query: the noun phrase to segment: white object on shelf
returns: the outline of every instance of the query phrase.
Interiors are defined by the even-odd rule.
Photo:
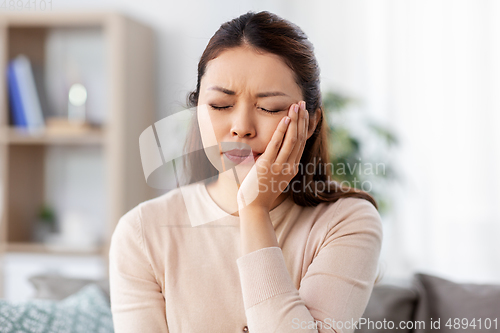
[[[61,226],[60,224],[61,232],[60,237],[56,245],[62,245],[77,248],[90,248],[98,245],[98,238],[90,227],[90,223],[88,216],[77,211],[67,211],[62,215]]]
[[[82,84],[76,83],[71,86],[69,90],[68,97],[68,118],[70,122],[79,124],[80,123],[86,123],[86,114],[85,110],[87,97],[87,90]]]

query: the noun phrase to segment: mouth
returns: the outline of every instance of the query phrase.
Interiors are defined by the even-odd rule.
[[[255,152],[251,152],[253,151],[249,149],[233,149],[222,153],[230,160],[237,163],[240,163],[246,160],[251,160],[250,157],[253,157],[254,160],[257,160],[262,153]]]

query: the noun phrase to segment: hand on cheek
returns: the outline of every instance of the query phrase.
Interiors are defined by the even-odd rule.
[[[298,167],[304,149],[307,136],[307,131],[309,119],[307,110],[305,108],[305,101],[291,105],[287,116],[283,117],[279,123],[266,149],[253,166],[243,181],[238,191],[238,203],[239,209],[249,206],[260,207],[270,210],[271,207],[276,198],[283,192],[289,183],[298,172]]]

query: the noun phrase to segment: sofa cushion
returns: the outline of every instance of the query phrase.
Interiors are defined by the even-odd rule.
[[[97,284],[91,284],[86,286],[78,292],[60,301],[35,299],[24,301],[8,301],[0,298],[0,332],[49,332],[53,333],[72,332],[74,333],[85,332],[113,333],[113,328],[112,315],[111,310],[105,296]]]
[[[382,326],[376,327],[377,322],[383,323],[384,320],[388,321],[392,321],[398,326],[400,321],[407,321],[412,320],[414,310],[418,297],[417,291],[411,286],[406,287],[393,285],[375,285],[364,313],[358,324],[359,328],[355,330],[356,333],[379,332],[385,332],[390,331]],[[398,329],[398,332],[410,332],[412,330]]]
[[[50,273],[48,274],[43,274],[32,276],[28,279],[32,283],[36,290],[35,298],[40,299],[61,300],[77,292],[85,286],[93,283],[99,286],[104,293],[109,304],[110,301],[109,290],[109,280],[105,279],[97,280],[67,277],[62,275]]]
[[[421,273],[415,274],[415,280],[421,287],[421,297],[416,312],[416,320],[425,321],[425,330],[423,327],[415,331],[416,332],[451,332],[457,333],[462,332],[495,332],[500,330],[500,295],[500,285],[460,283],[453,282],[439,277]],[[441,324],[438,326],[430,327],[431,319],[434,325]],[[485,324],[492,324],[489,328],[485,327]],[[473,323],[477,325],[474,327],[469,325]],[[446,326],[447,322],[452,326]],[[479,319],[481,326],[479,328]]]

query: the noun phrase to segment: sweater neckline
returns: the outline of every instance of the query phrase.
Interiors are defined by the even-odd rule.
[[[224,218],[232,222],[239,222],[241,217],[232,215],[221,208],[212,198],[208,192],[205,182],[201,181],[198,185],[198,190],[205,202],[207,202],[211,210],[219,216],[224,216]],[[277,222],[287,211],[289,211],[294,204],[293,200],[291,195],[290,195],[278,205],[269,212],[271,221],[274,226]]]

